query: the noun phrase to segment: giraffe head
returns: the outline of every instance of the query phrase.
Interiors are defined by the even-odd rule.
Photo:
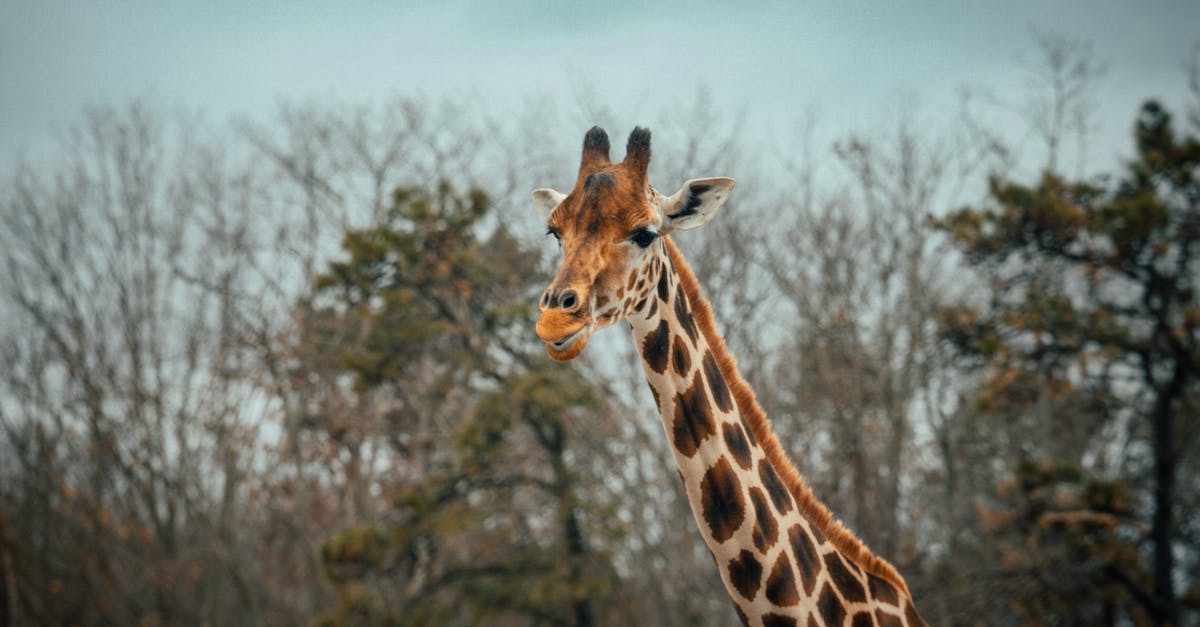
[[[559,362],[572,359],[581,353],[592,333],[646,307],[668,260],[660,237],[672,231],[692,229],[707,223],[729,196],[735,180],[721,177],[688,180],[673,196],[662,196],[648,184],[647,171],[650,158],[650,131],[636,127],[629,136],[624,161],[615,164],[609,160],[609,138],[603,129],[594,126],[584,137],[581,166],[574,188],[566,194],[545,187],[532,192],[533,201],[547,222],[548,232],[557,238],[563,250],[562,264],[551,284],[541,296],[537,335],[545,342],[548,354]]]

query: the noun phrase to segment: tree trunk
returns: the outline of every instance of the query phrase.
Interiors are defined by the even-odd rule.
[[[1156,400],[1152,421],[1154,448],[1154,507],[1151,536],[1154,544],[1153,557],[1154,595],[1158,617],[1164,625],[1176,625],[1178,620],[1178,600],[1175,593],[1173,578],[1174,563],[1173,546],[1173,505],[1176,475],[1176,462],[1173,427],[1173,410],[1176,399],[1182,394],[1188,374],[1185,360],[1177,358],[1171,379]]]

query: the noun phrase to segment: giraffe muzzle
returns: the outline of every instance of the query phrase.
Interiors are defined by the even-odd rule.
[[[556,309],[543,310],[536,326],[537,335],[546,345],[548,355],[558,361],[567,361],[576,357],[582,352],[590,336],[592,325],[590,320],[586,317]]]

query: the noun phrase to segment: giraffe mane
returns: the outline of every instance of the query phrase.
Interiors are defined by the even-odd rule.
[[[668,253],[686,295],[696,323],[708,342],[721,372],[733,394],[736,405],[763,449],[769,462],[780,476],[805,517],[819,529],[837,550],[870,573],[891,583],[911,599],[911,595],[904,579],[889,562],[873,553],[857,536],[842,525],[825,505],[818,500],[778,441],[764,411],[757,401],[753,390],[740,374],[735,360],[715,326],[709,302],[702,296],[700,285],[689,265],[669,236],[664,236]]]

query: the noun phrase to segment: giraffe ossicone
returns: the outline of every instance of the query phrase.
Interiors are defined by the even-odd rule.
[[[542,295],[536,331],[551,358],[565,362],[581,354],[593,332],[627,319],[692,511],[739,617],[748,625],[879,625],[922,625],[905,582],[889,563],[874,555],[817,500],[779,444],[766,417],[716,329],[709,306],[692,271],[668,234],[701,226],[711,220],[730,196],[735,180],[722,177],[691,179],[669,197],[658,193],[646,180],[650,154],[650,131],[636,127],[629,137],[624,160],[616,164],[610,160],[608,134],[594,126],[585,136],[577,182],[568,194],[545,188],[533,191],[532,199],[562,247],[563,259],[557,274]]]

